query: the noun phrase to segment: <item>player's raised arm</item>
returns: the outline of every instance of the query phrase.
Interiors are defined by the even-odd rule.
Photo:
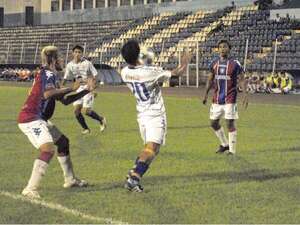
[[[44,98],[47,99],[52,98],[59,99],[65,95],[72,92],[72,91],[76,91],[79,87],[81,82],[77,81],[75,82],[74,83],[72,87],[70,87],[58,89],[54,87],[51,87],[51,86],[47,88],[43,95]]]
[[[60,99],[58,99],[62,104],[67,105],[68,105],[76,101],[84,96],[89,93],[93,91],[96,87],[96,79],[94,78],[89,78],[87,82],[87,89],[81,91],[76,93],[76,94],[67,95],[63,95]]]
[[[246,81],[243,71],[240,75],[239,79],[240,85],[242,88],[243,97],[242,98],[242,103],[245,109],[248,107],[248,100],[247,85],[247,79]]]
[[[184,51],[183,55],[181,57],[181,61],[180,59],[181,64],[179,65],[178,66],[178,67],[171,71],[171,76],[181,76],[186,69],[191,59],[191,56],[189,52],[188,51]]]

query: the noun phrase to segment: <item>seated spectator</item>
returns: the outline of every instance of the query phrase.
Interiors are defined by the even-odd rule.
[[[271,93],[275,93],[278,94],[282,93],[281,86],[281,77],[280,77],[278,72],[275,72],[272,77],[272,84]]]
[[[293,78],[290,74],[286,72],[282,72],[281,75],[282,76],[281,79],[281,90],[283,94],[287,94],[292,90],[293,84]]]
[[[254,93],[258,92],[260,80],[259,75],[257,72],[253,72],[249,80],[249,85],[248,83],[249,91],[250,93]]]
[[[267,93],[271,93],[271,91],[273,84],[273,75],[272,73],[268,73],[268,74],[265,78],[264,87],[265,85],[265,90]]]

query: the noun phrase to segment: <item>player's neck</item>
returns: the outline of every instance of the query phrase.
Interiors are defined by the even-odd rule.
[[[223,55],[225,56],[220,55],[220,59],[224,61],[227,60],[228,60],[228,55]]]
[[[75,59],[74,57],[73,61],[75,61],[73,62],[77,64],[81,62],[81,59]]]
[[[43,69],[49,70],[53,72],[57,71],[56,70],[56,69],[54,64],[49,64],[51,65],[47,64],[43,66],[45,68]]]
[[[135,64],[130,64],[129,67],[132,68],[142,65],[141,64],[138,60]]]

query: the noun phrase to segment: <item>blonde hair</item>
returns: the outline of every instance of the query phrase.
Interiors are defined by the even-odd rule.
[[[41,58],[42,64],[45,64],[50,65],[53,61],[53,59],[56,60],[58,59],[58,48],[55,46],[47,46],[43,48],[41,52]]]

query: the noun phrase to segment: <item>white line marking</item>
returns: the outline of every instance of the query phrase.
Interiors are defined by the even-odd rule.
[[[0,191],[0,195],[11,198],[15,200],[20,200],[24,202],[28,202],[33,204],[42,206],[51,209],[59,211],[63,213],[68,214],[85,219],[96,222],[100,223],[115,224],[128,224],[128,223],[120,221],[114,220],[111,218],[103,218],[90,215],[81,212],[77,210],[71,209],[70,209],[59,204],[43,201],[45,200],[35,199],[30,199],[25,197],[21,195],[15,194],[8,192],[4,191]]]

